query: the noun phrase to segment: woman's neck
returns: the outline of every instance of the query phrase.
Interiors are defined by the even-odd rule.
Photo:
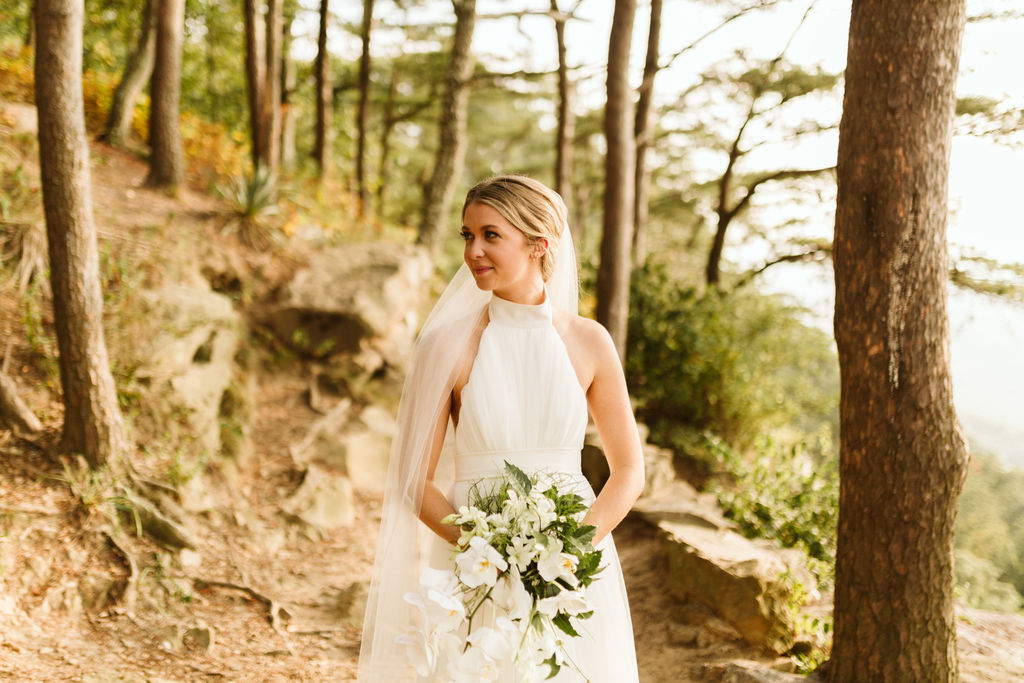
[[[546,290],[542,279],[536,282],[531,282],[519,286],[493,290],[493,295],[514,303],[532,305],[538,305],[543,303],[546,299]]]

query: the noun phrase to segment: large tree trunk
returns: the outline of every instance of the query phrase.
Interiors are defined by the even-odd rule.
[[[647,151],[650,146],[652,134],[650,127],[650,113],[653,96],[653,88],[655,77],[659,68],[659,49],[662,0],[651,0],[650,20],[646,59],[642,83],[639,90],[634,131],[636,143],[635,193],[634,210],[633,255],[634,266],[640,267],[646,259],[647,247],[647,227],[649,202],[650,170],[646,163]]]
[[[357,187],[359,198],[358,214],[361,219],[366,218],[370,205],[370,194],[366,169],[366,157],[369,102],[370,70],[370,42],[374,0],[364,0],[363,17],[361,29],[361,43],[362,49],[359,65],[358,83],[359,95],[357,114],[357,148],[356,165]]]
[[[323,177],[329,161],[331,108],[331,87],[329,65],[329,55],[327,45],[328,12],[328,0],[321,0],[319,14],[318,50],[315,62],[316,90],[316,113],[315,136],[313,155],[318,167],[319,173]]]
[[[621,358],[624,358],[627,332],[634,191],[635,143],[633,135],[632,92],[628,80],[629,50],[637,0],[616,0],[610,39],[607,82],[607,100],[604,125],[606,140],[604,214],[597,287],[597,318],[609,331]]]
[[[91,464],[117,463],[127,444],[102,329],[102,298],[95,227],[92,211],[88,148],[85,130],[82,93],[82,34],[84,11],[82,0],[38,0],[36,7],[37,47],[35,62],[35,94],[38,116],[40,167],[47,232],[53,304],[65,414],[61,449],[85,455]]]
[[[282,0],[267,0],[265,39],[266,50],[264,56],[265,61],[264,74],[265,79],[261,88],[262,102],[262,122],[261,131],[265,137],[263,145],[266,150],[266,165],[272,173],[276,173],[280,159],[281,123],[281,73],[282,15]]]
[[[254,169],[267,164],[269,151],[266,146],[267,140],[265,129],[266,125],[263,116],[263,88],[265,84],[264,37],[264,26],[259,20],[259,13],[256,0],[244,0],[244,17],[246,41],[246,53],[245,58],[247,93],[252,151],[252,158]]]
[[[456,16],[456,21],[452,51],[445,79],[445,91],[443,97],[439,122],[440,135],[434,170],[426,189],[417,242],[434,251],[439,247],[442,230],[447,217],[454,190],[461,174],[465,154],[468,100],[474,61],[471,52],[471,44],[476,15],[475,8],[476,0],[452,0]]]
[[[153,10],[153,0],[145,0],[141,18],[138,41],[128,59],[124,74],[114,93],[104,132],[100,138],[114,146],[123,146],[129,138],[136,102],[154,68],[155,50],[156,14]]]
[[[293,167],[296,159],[295,134],[295,113],[292,107],[291,99],[296,85],[296,69],[294,61],[290,57],[292,41],[292,27],[297,9],[297,0],[289,0],[283,8],[284,16],[281,67],[281,143],[281,166],[286,168]]]
[[[182,46],[184,23],[184,0],[157,0],[156,6],[158,10],[154,68],[151,86],[151,105],[149,125],[149,133],[151,150],[149,174],[146,185],[175,189],[184,179],[185,164],[179,122]]]
[[[956,82],[965,15],[964,2],[853,0],[838,159],[838,190],[834,247],[836,289],[835,329],[841,370],[840,501],[835,596],[835,629],[832,659],[826,669],[831,681],[957,681],[952,566],[953,526],[968,455],[952,401],[949,330],[946,310],[948,268],[946,246],[947,182]]]
[[[560,13],[557,0],[550,0],[551,11],[554,17],[558,58],[558,104],[556,142],[555,190],[569,203],[572,193],[573,141],[574,141],[575,117],[572,108],[572,85],[569,79],[565,38],[565,29],[568,16]]]

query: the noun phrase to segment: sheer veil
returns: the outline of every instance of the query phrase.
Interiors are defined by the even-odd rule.
[[[394,640],[409,623],[412,609],[402,596],[417,589],[420,571],[432,558],[443,556],[447,545],[418,519],[430,448],[441,412],[449,401],[459,365],[484,317],[492,293],[478,289],[468,267],[464,263],[444,290],[424,324],[417,339],[399,403],[396,435],[391,448],[374,569],[367,598],[357,679],[366,683],[388,683],[415,680],[415,674]],[[575,315],[578,309],[578,276],[576,256],[568,224],[564,222],[558,244],[548,246],[554,260],[554,270],[545,284],[552,305]],[[449,491],[454,476],[453,457],[454,431],[449,420],[434,480],[440,491]]]

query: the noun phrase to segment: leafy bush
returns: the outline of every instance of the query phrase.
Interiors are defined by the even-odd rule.
[[[793,436],[787,440],[793,444],[827,428],[831,434],[838,434],[838,365],[832,342],[824,332],[804,325],[798,319],[799,310],[771,297],[748,293],[726,294],[689,287],[671,276],[665,266],[649,262],[633,274],[626,363],[627,381],[637,400],[637,416],[650,427],[652,440],[679,453],[692,453],[691,447],[702,440],[694,436],[710,432],[741,452],[751,446],[759,435],[787,429]]]

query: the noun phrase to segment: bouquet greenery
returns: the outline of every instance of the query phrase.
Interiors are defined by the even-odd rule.
[[[418,674],[438,681],[494,681],[502,670],[514,669],[518,681],[536,681],[555,676],[564,665],[580,671],[565,650],[563,636],[577,637],[576,622],[593,616],[585,591],[600,571],[601,552],[592,546],[595,527],[579,523],[587,508],[582,498],[558,482],[558,476],[541,472],[529,475],[506,461],[502,476],[476,481],[469,490],[468,504],[442,521],[462,528],[452,570],[423,569],[419,592],[406,594],[403,598],[417,609],[419,624],[397,638]],[[485,623],[473,625],[478,616]]]

